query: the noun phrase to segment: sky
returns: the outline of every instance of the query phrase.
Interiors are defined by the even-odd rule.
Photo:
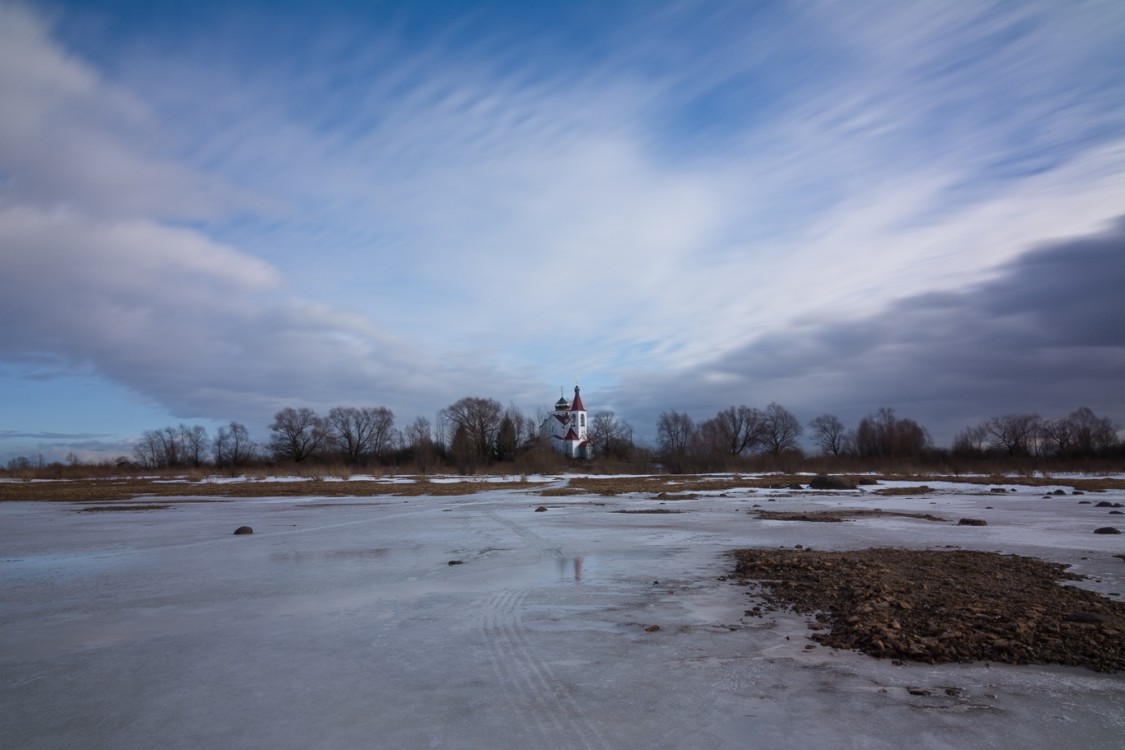
[[[94,459],[128,455],[142,431],[170,425],[244,423],[259,440],[282,407],[387,406],[401,427],[467,396],[487,396],[535,415],[579,382],[589,411],[612,410],[650,442],[659,413],[678,409],[700,421],[731,405],[781,403],[803,422],[829,412],[851,425],[884,405],[926,426],[938,446],[989,416],[1018,412],[1059,418],[1082,406],[1125,424],[1125,4],[1117,0],[986,2],[383,2],[0,2],[0,463],[18,455]]]

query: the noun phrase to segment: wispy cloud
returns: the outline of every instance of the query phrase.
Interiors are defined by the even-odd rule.
[[[28,439],[51,440],[86,440],[98,438],[109,437],[107,434],[91,433],[70,433],[48,432],[23,432],[17,431],[5,430],[0,432],[0,439]]]

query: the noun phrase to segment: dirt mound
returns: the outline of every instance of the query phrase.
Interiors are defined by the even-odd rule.
[[[858,488],[856,484],[844,478],[838,476],[824,475],[816,475],[809,483],[810,489],[827,490],[854,490]]]
[[[770,610],[785,607],[814,616],[828,630],[811,636],[821,644],[835,648],[856,649],[874,656],[912,659],[929,662],[995,661],[1020,664],[1045,663],[1083,666],[1100,671],[1125,671],[1125,605],[1090,591],[1058,584],[1062,580],[1079,580],[1078,576],[1066,572],[1066,566],[1021,556],[969,551],[924,551],[885,549],[838,552],[748,549],[735,551],[737,576],[755,581],[755,593],[765,599]]]

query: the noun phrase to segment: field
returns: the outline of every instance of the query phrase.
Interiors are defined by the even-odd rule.
[[[508,477],[136,478],[0,484],[0,627],[0,747],[669,747],[1119,747],[1125,716],[1124,638],[1125,536],[1094,531],[1124,527],[1125,480],[1120,477],[845,477],[854,490],[811,490],[809,475],[764,475]]]

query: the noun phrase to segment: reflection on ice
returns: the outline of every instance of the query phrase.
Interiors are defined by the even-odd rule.
[[[573,582],[578,584],[582,583],[583,561],[583,557],[578,557],[570,559],[559,557],[557,560],[558,582],[563,583]]]

